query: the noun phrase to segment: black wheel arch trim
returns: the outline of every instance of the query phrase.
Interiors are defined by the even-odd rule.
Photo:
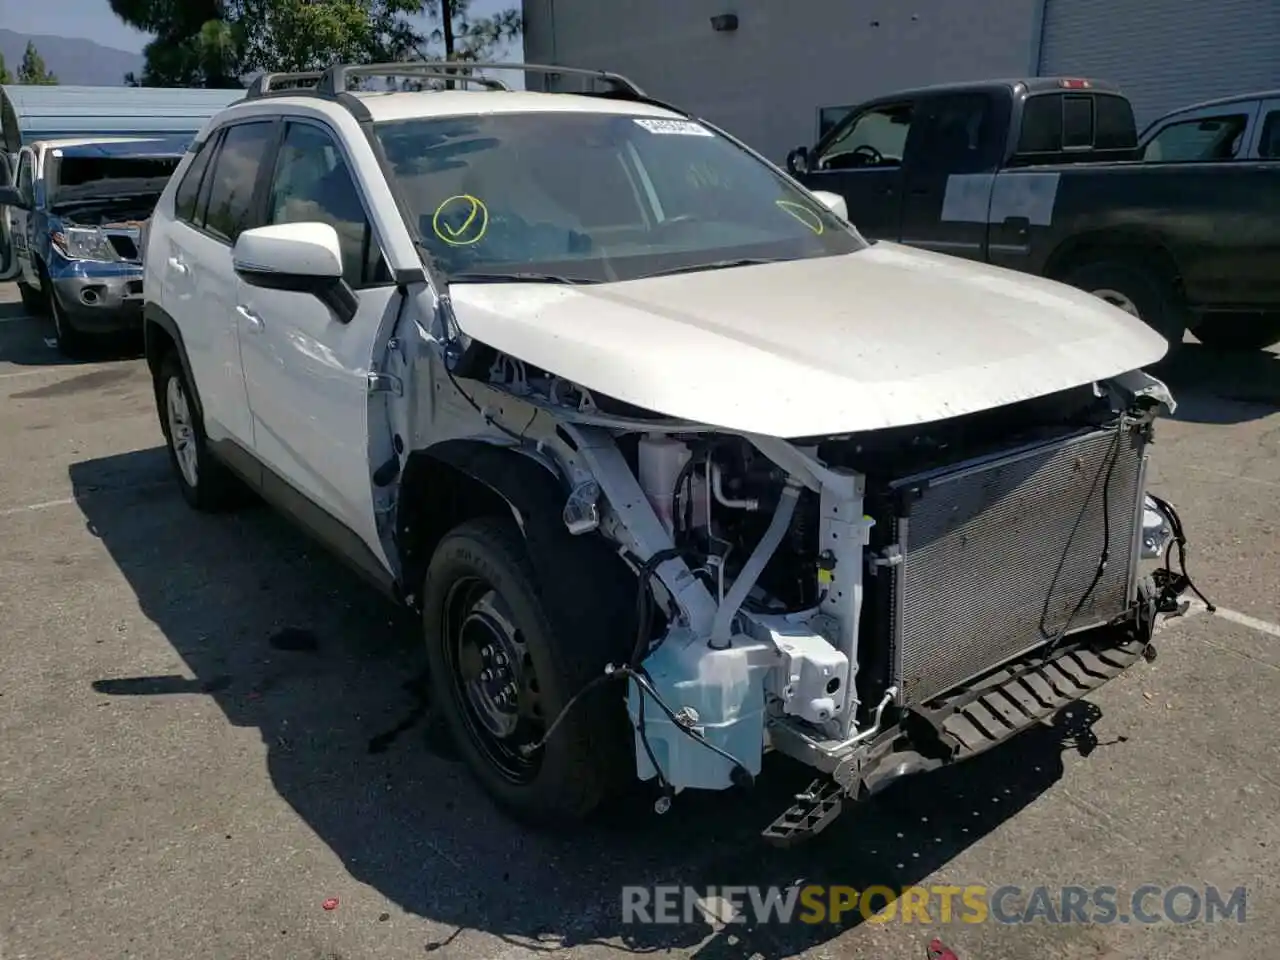
[[[424,478],[433,466],[442,464],[478,486],[490,497],[505,504],[527,541],[530,524],[550,513],[558,518],[566,491],[562,480],[544,463],[520,451],[481,440],[460,438],[442,442],[411,453],[402,475],[400,508],[398,512],[397,538],[402,554],[412,547],[412,529],[421,519],[416,506],[417,489],[425,483],[426,496],[431,496],[431,485]],[[415,565],[424,568],[430,557],[420,557],[417,565],[409,556],[402,556],[402,566],[412,582]],[[455,523],[450,519],[443,524],[436,524],[436,529],[441,536]],[[410,581],[404,586],[411,591],[417,586]]]
[[[1164,259],[1174,275],[1172,281],[1182,277],[1182,262],[1166,238],[1156,231],[1145,227],[1127,225],[1113,228],[1095,226],[1072,232],[1057,243],[1046,258],[1041,272],[1047,277],[1058,278],[1088,263],[1125,257],[1136,258],[1155,256]]]
[[[159,328],[165,332],[175,345],[179,360],[187,381],[188,391],[195,406],[197,415],[203,419],[203,408],[198,386],[196,382],[181,332],[177,323],[171,315],[157,304],[148,301],[144,306],[144,321],[143,325],[144,351],[148,366],[154,375],[157,371],[163,352],[155,348],[155,327]]]
[[[624,656],[634,641],[635,574],[621,558],[615,546],[599,532],[573,536],[563,522],[563,506],[568,493],[566,481],[541,460],[511,447],[477,440],[449,440],[415,453],[416,463],[443,463],[474,481],[508,505],[522,533],[544,610],[554,629],[562,634],[598,638],[598,652],[607,659],[611,645],[618,648],[613,652]],[[405,575],[427,567],[430,555],[400,564]],[[413,512],[401,510],[398,524],[406,523]],[[406,591],[417,591],[421,582],[407,586]],[[396,531],[402,546],[404,529]],[[405,476],[413,476],[414,461]],[[451,529],[456,525],[451,519],[445,526]]]
[[[435,544],[430,542],[414,557],[411,528],[424,514],[403,502],[413,485],[433,463],[446,465],[475,483],[508,507],[522,534],[548,606],[559,617],[576,618],[575,608],[581,608],[581,583],[564,568],[568,561],[587,575],[604,565],[617,564],[620,572],[632,575],[605,537],[595,533],[578,536],[569,533],[563,522],[563,508],[568,492],[566,481],[545,463],[528,454],[508,446],[470,439],[448,440],[413,453],[404,475],[401,508],[398,512],[397,540],[401,551],[401,569],[409,580],[419,571],[424,573]],[[415,592],[421,583],[407,582],[404,589],[409,593]],[[439,526],[453,528],[454,517]],[[423,487],[426,497],[431,497],[430,487]]]
[[[554,489],[558,493],[564,489],[558,476],[532,457],[509,446],[468,439],[455,439],[439,443],[417,452],[416,456],[426,456],[450,465],[488,488],[507,502],[521,528],[540,496],[545,497]]]

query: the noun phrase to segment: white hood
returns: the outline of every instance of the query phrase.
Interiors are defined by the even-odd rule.
[[[450,291],[461,330],[496,349],[600,393],[667,416],[740,431],[789,438],[845,433],[932,421],[1007,404],[1104,379],[1154,363],[1167,352],[1167,342],[1138,319],[1086,293],[1037,277],[884,242],[853,254],[589,286],[456,283]]]

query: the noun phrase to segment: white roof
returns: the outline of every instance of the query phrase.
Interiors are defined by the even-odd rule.
[[[369,110],[374,122],[443,116],[508,113],[537,113],[564,112],[672,118],[680,116],[671,111],[643,103],[579,95],[525,91],[476,91],[456,90],[412,92],[386,91],[368,91],[354,93]],[[316,104],[315,98],[274,98],[276,102]]]

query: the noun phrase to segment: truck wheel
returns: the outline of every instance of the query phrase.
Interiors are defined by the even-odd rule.
[[[171,464],[182,495],[189,505],[198,510],[212,512],[232,505],[238,501],[241,488],[236,477],[209,453],[207,438],[186,377],[176,352],[171,350],[161,361],[154,379],[154,389],[159,416]]]
[[[1186,328],[1185,316],[1172,282],[1155,268],[1136,260],[1110,259],[1094,261],[1074,268],[1063,278],[1066,283],[1088,292],[1139,318],[1169,341],[1171,355],[1181,345]]]
[[[622,681],[603,681],[571,706],[545,746],[526,756],[519,747],[537,743],[573,696],[601,672],[609,654],[608,637],[557,632],[548,613],[521,533],[508,518],[486,517],[465,522],[446,535],[433,554],[423,587],[423,618],[433,702],[441,710],[458,749],[472,773],[498,805],[517,820],[541,826],[564,825],[585,819],[614,789],[620,758],[630,749],[622,703],[626,692]],[[588,579],[576,585],[585,594],[593,589]],[[555,576],[572,574],[558,569]]]
[[[1280,341],[1280,315],[1265,315],[1254,318],[1233,318],[1227,314],[1208,318],[1191,330],[1202,344],[1214,348],[1228,350],[1261,350]]]

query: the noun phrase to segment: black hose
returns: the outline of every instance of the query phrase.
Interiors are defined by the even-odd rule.
[[[1216,612],[1216,606],[1201,592],[1192,579],[1186,567],[1186,538],[1181,519],[1175,508],[1168,501],[1153,494],[1148,494],[1154,503],[1164,512],[1171,526],[1174,539],[1166,548],[1164,560],[1165,564],[1164,569],[1155,571],[1159,576],[1155,577],[1160,594],[1159,608],[1163,610],[1170,609],[1180,594],[1186,589],[1190,589],[1205,605],[1208,612]],[[1179,573],[1174,573],[1170,560],[1172,551],[1175,545],[1178,549]]]
[[[1126,422],[1122,419],[1117,425],[1110,449],[1102,491],[1103,519],[1103,544],[1097,567],[1088,588],[1084,591],[1062,627],[1043,649],[1043,661],[1047,662],[1048,658],[1066,636],[1075,620],[1093,594],[1105,573],[1110,556],[1111,529],[1109,507],[1109,490],[1114,468],[1119,456],[1121,436]]]

